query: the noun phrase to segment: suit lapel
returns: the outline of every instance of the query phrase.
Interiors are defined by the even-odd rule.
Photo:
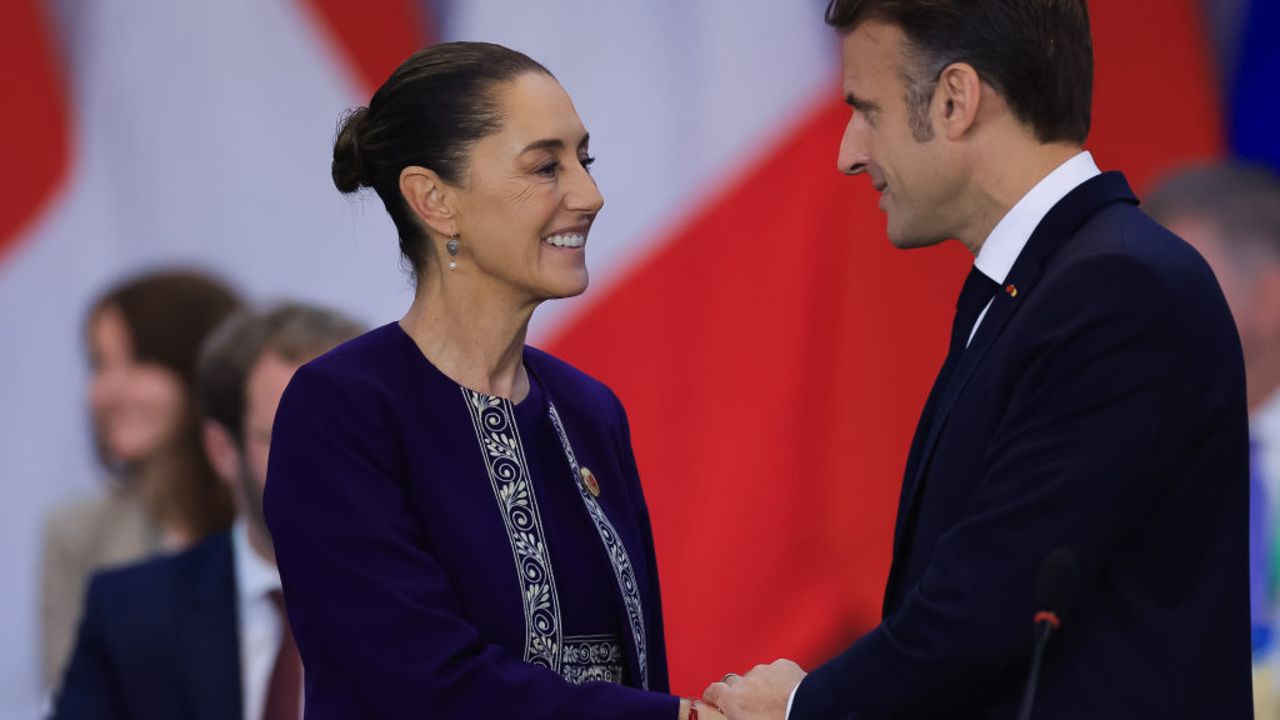
[[[226,534],[213,542],[202,562],[193,566],[188,585],[189,592],[180,612],[180,645],[183,653],[180,675],[183,679],[190,713],[189,717],[210,720],[242,717],[242,698],[235,576],[230,535]]]
[[[932,390],[921,418],[909,457],[895,533],[894,558],[886,599],[886,614],[899,569],[897,560],[914,517],[937,443],[957,399],[964,390],[976,369],[1000,336],[1008,323],[1033,292],[1048,263],[1089,218],[1113,202],[1138,203],[1121,172],[1107,172],[1086,181],[1067,195],[1045,215],[1025,245],[1003,286],[993,299],[972,340],[959,359],[949,378],[942,379]]]

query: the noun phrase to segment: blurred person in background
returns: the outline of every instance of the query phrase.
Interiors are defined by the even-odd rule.
[[[88,577],[99,568],[136,561],[161,551],[175,551],[229,526],[234,512],[230,494],[214,473],[202,452],[194,389],[197,354],[205,336],[241,305],[235,293],[221,282],[196,271],[174,270],[146,273],[119,284],[94,303],[86,319],[85,334],[90,365],[89,408],[97,452],[110,479],[104,493],[61,506],[51,513],[45,527],[42,573],[42,668],[46,686],[54,685],[66,667]]]
[[[225,322],[206,342],[200,357],[198,380],[204,447],[213,467],[235,500],[237,517],[231,531],[217,533],[185,552],[103,572],[91,580],[77,644],[56,703],[56,718],[131,718],[137,720],[204,716],[253,720],[298,720],[301,711],[302,671],[295,644],[284,618],[273,548],[262,514],[262,498],[272,426],[281,394],[297,366],[364,331],[356,322],[326,309],[291,303],[258,312],[242,312]]]
[[[1255,710],[1258,718],[1280,719],[1280,639],[1276,634],[1280,613],[1277,586],[1280,557],[1276,520],[1280,505],[1280,278],[1280,179],[1265,167],[1228,164],[1189,169],[1164,181],[1144,204],[1150,214],[1195,247],[1209,263],[1221,285],[1240,335],[1246,369],[1246,387],[1250,418],[1250,597],[1253,637]]]

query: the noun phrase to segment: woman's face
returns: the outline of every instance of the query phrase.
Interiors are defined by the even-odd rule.
[[[140,363],[134,357],[131,337],[123,314],[114,306],[106,306],[96,313],[89,326],[91,376],[89,394],[90,408],[96,432],[112,460],[127,463],[145,461],[173,438],[185,409],[184,395],[180,378],[166,367],[153,363]]]
[[[467,175],[456,191],[457,230],[461,247],[457,272],[478,272],[495,281],[521,299],[539,300],[577,295],[587,288],[588,274],[585,263],[585,246],[591,225],[604,201],[588,170],[591,160],[588,149],[588,135],[569,97],[556,80],[542,73],[528,72],[498,87],[498,103],[504,119],[501,130],[476,142],[472,148]]]

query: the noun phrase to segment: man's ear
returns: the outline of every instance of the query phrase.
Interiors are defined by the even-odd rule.
[[[967,63],[953,63],[945,68],[940,75],[935,91],[936,108],[939,115],[937,122],[943,133],[948,139],[956,140],[964,136],[975,124],[982,101],[982,85],[980,77],[975,69]]]
[[[213,420],[204,420],[202,427],[202,440],[204,449],[211,466],[222,481],[234,490],[238,488],[238,475],[241,464],[239,447],[228,429],[220,423]]]
[[[454,205],[455,198],[451,186],[444,182],[435,171],[419,166],[408,166],[402,170],[399,179],[399,189],[413,213],[425,224],[439,234],[446,237],[456,234],[457,229]]]

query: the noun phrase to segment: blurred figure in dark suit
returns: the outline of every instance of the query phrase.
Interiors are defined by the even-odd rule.
[[[101,573],[90,584],[78,641],[55,705],[56,718],[235,718],[276,720],[300,718],[302,691],[301,665],[284,614],[271,539],[266,529],[261,504],[272,425],[281,394],[298,366],[363,331],[356,323],[331,311],[288,303],[265,312],[238,314],[218,329],[203,348],[199,364],[199,389],[203,443],[210,463],[232,495],[239,515],[230,531],[218,533],[183,553]]]
[[[88,314],[84,329],[90,365],[89,406],[97,451],[111,481],[103,494],[74,501],[55,509],[46,522],[42,566],[42,667],[45,684],[52,687],[60,677],[69,655],[88,577],[100,568],[134,562],[164,550],[176,551],[230,525],[234,510],[228,489],[218,481],[202,450],[195,398],[196,359],[202,342],[215,327],[237,309],[241,302],[227,285],[198,271],[170,271],[145,273],[120,283],[96,301]]]
[[[1280,180],[1266,167],[1226,164],[1189,169],[1164,181],[1145,204],[1152,216],[1192,244],[1208,261],[1222,287],[1239,332],[1244,354],[1250,422],[1250,594],[1253,637],[1255,711],[1258,718],[1280,719],[1280,638],[1276,634],[1280,611],[1277,588],[1280,553],[1277,547],[1276,517],[1280,504],[1280,379]]]

